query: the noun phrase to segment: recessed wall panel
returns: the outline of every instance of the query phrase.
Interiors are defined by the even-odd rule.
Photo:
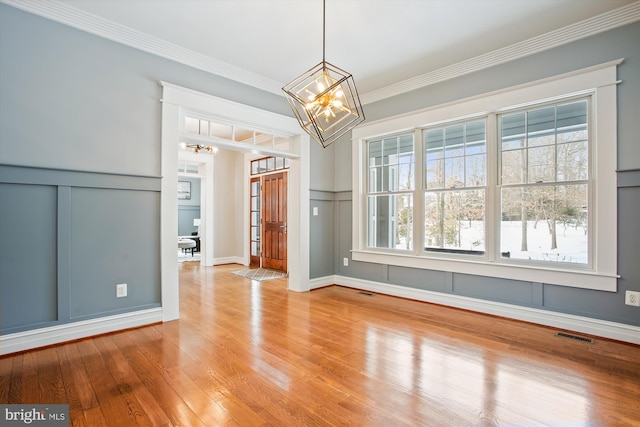
[[[0,327],[3,334],[16,331],[37,325],[46,325],[57,320],[57,249],[56,245],[57,223],[57,188],[52,186],[0,183]]]
[[[160,192],[85,188],[73,188],[71,198],[71,319],[78,320],[82,318],[127,311],[160,303]],[[116,298],[116,284],[128,283],[128,297]]]

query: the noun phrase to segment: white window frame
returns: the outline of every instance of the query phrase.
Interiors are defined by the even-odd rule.
[[[402,115],[363,124],[353,130],[353,196],[352,259],[357,261],[468,274],[615,292],[617,288],[617,188],[616,180],[617,148],[617,111],[616,100],[617,66],[624,60],[620,59],[580,70]],[[391,250],[372,250],[366,246],[367,229],[366,206],[367,165],[366,160],[366,141],[402,132],[417,132],[422,128],[448,122],[466,120],[479,117],[487,117],[487,135],[495,134],[496,115],[509,110],[581,95],[591,97],[590,124],[592,198],[590,208],[591,225],[593,229],[592,264],[589,268],[568,268],[564,266],[521,265],[498,259],[470,259],[463,257],[434,256],[421,250],[419,242],[414,240],[414,253],[398,253]],[[496,175],[497,167],[496,152],[487,154],[488,187],[496,183],[488,178]],[[487,200],[487,218],[495,218],[496,200]],[[488,220],[486,232],[497,236],[496,224],[490,225]],[[422,212],[414,212],[414,230],[420,228],[415,221]],[[486,253],[495,253],[495,247],[486,246]]]

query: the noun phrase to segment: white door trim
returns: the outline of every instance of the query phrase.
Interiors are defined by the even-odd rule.
[[[177,235],[177,167],[179,144],[181,108],[200,111],[234,122],[249,124],[260,128],[276,130],[281,133],[291,135],[291,162],[289,172],[290,181],[288,210],[289,290],[303,292],[309,290],[309,211],[310,159],[309,136],[304,133],[295,119],[164,82],[160,82],[163,89],[162,100],[161,167],[162,178],[161,191],[161,290],[163,314],[163,321],[169,321],[179,318],[179,291],[177,253],[175,240]],[[246,235],[244,241],[248,238],[248,227],[244,227]],[[254,152],[260,155],[260,148],[256,146]]]

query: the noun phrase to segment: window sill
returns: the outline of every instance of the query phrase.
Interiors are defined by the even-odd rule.
[[[354,261],[366,262],[404,267],[425,269],[524,281],[612,292],[617,292],[617,280],[618,276],[614,273],[609,274],[590,270],[572,270],[556,268],[541,268],[541,267],[502,263],[498,261],[492,262],[484,260],[459,260],[402,254],[383,253],[363,250],[352,250],[352,257]]]

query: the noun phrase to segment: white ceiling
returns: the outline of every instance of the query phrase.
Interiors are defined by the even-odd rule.
[[[352,74],[361,95],[377,91],[390,85],[447,67],[465,60],[510,46],[636,2],[636,0],[326,0],[326,60]],[[47,8],[62,7],[68,15],[69,10],[76,10],[87,17],[88,13],[208,57],[216,64],[235,70],[237,75],[258,76],[263,79],[267,90],[278,88],[322,60],[322,0],[47,0]],[[23,0],[5,1],[10,4],[27,3]]]

